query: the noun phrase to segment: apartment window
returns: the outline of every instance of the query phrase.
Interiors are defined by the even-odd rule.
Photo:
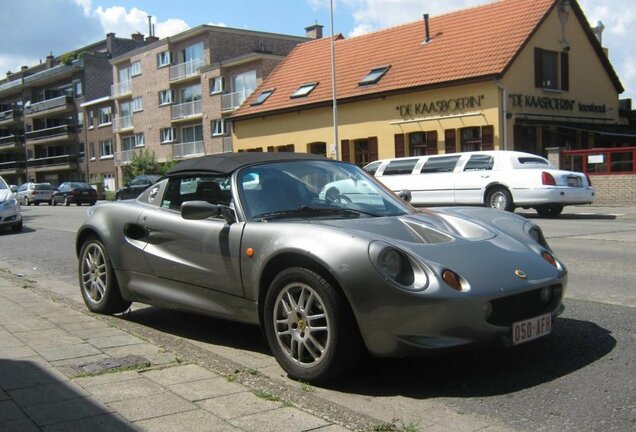
[[[90,160],[93,161],[96,159],[95,143],[94,142],[90,142],[92,143],[89,143],[89,152]]]
[[[226,121],[222,119],[217,119],[212,121],[212,136],[217,136],[224,135],[226,132]]]
[[[100,150],[100,159],[110,158],[113,157],[113,149],[112,140],[105,140],[99,142]]]
[[[138,133],[135,133],[134,136],[135,141],[134,144],[135,147],[143,147],[145,144],[145,140],[144,133],[142,132]]]
[[[131,76],[136,76],[141,74],[141,63],[140,61],[136,61],[131,64],[130,72]]]
[[[210,94],[222,93],[224,91],[225,85],[224,80],[225,82],[224,77],[218,76],[220,77],[215,77],[210,80]]]
[[[378,82],[386,73],[389,70],[390,66],[384,66],[375,68],[370,71],[368,75],[363,78],[359,83],[360,86],[373,84]]]
[[[204,45],[202,41],[198,43],[187,47],[182,51],[182,59],[183,63],[191,61],[202,60],[204,55]]]
[[[163,51],[165,52],[158,53],[157,56],[157,67],[159,68],[167,66],[171,64],[172,62],[172,56],[170,51]]]
[[[99,126],[103,126],[112,124],[112,118],[111,107],[103,107],[105,108],[100,108],[98,111],[99,122]]]
[[[192,102],[194,101],[201,100],[202,96],[201,89],[201,84],[197,84],[180,89],[180,103]]]
[[[262,104],[268,99],[275,90],[276,89],[269,89],[271,90],[266,90],[261,93],[254,102],[251,103],[251,106],[254,106]]]
[[[309,83],[301,85],[290,97],[291,98],[296,98],[305,97],[309,95],[318,84],[319,83],[315,82],[313,83]]]
[[[182,138],[181,143],[203,142],[203,130],[202,125],[196,125],[189,127],[185,127],[181,129],[181,136]]]
[[[143,98],[141,97],[137,97],[132,100],[132,111],[135,112],[142,111],[143,109]]]
[[[174,127],[170,127],[168,128],[162,128],[160,131],[160,139],[162,144],[165,143],[171,143],[175,141],[176,133],[175,129]]]
[[[77,122],[78,130],[82,130],[84,125],[84,112],[78,112],[77,115]]]
[[[78,143],[78,158],[83,159],[84,159],[85,155],[85,145],[83,142],[79,142],[81,143]]]
[[[82,86],[82,82],[80,81],[75,81],[73,84],[73,90],[75,98],[79,98],[82,97],[83,93]]]
[[[89,129],[93,129],[94,127],[94,111],[89,109],[88,116]]]
[[[122,151],[128,151],[133,149],[135,145],[135,142],[134,135],[129,135],[131,136],[126,136],[122,137]]]
[[[565,91],[569,90],[569,56],[567,52],[558,52],[546,50],[539,48],[535,48],[535,87],[553,90],[561,90]]]
[[[174,101],[174,90],[164,90],[159,92],[159,106],[163,105],[172,104]]]

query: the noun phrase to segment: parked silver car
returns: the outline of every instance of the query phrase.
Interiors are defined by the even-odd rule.
[[[425,209],[417,211],[358,167],[314,155],[287,153],[230,153],[191,159],[177,164],[165,177],[134,200],[105,203],[91,209],[76,238],[80,289],[87,307],[94,312],[111,314],[126,311],[133,301],[260,325],[277,360],[291,377],[314,383],[330,379],[355,366],[364,350],[376,356],[414,355],[484,343],[519,344],[550,334],[554,318],[561,313],[567,277],[566,267],[554,256],[538,225],[517,215],[482,207]]]
[[[21,205],[28,206],[32,204],[37,205],[41,203],[46,203],[50,204],[52,195],[55,189],[50,183],[36,183],[28,182],[30,183],[25,183],[19,186],[17,190],[17,198]]]
[[[13,232],[20,232],[23,228],[23,224],[20,206],[16,198],[15,194],[1,176],[0,178],[0,230],[6,227],[10,227]]]

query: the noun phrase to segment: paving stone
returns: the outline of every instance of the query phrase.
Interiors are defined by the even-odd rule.
[[[144,357],[131,355],[126,357],[114,358],[111,357],[95,361],[71,365],[62,368],[65,375],[72,377],[90,374],[98,374],[119,369],[127,369],[148,367],[152,364]]]
[[[11,359],[23,359],[29,357],[37,356],[39,354],[29,347],[25,345],[19,345],[17,346],[11,346],[3,347],[2,354],[2,358]]]
[[[312,432],[349,432],[349,429],[347,429],[339,425],[333,424],[330,425],[322,427],[320,427],[311,431]]]
[[[2,333],[0,333],[0,347],[13,347],[18,346],[25,345],[22,341],[14,336],[7,332],[6,331],[6,335]]]
[[[0,423],[8,422],[25,418],[25,417],[19,406],[15,402],[11,400],[8,400],[0,402]]]
[[[248,392],[242,392],[208,399],[197,402],[196,405],[223,419],[231,419],[273,410],[278,409],[282,406],[281,402],[270,401],[257,397],[254,393]]]
[[[263,412],[230,420],[228,421],[234,425],[245,431],[266,432],[276,432],[280,431],[291,432],[300,432],[314,429],[319,427],[329,425],[327,421],[302,411],[294,407],[284,407],[272,412]]]
[[[117,414],[111,413],[91,417],[70,422],[52,425],[42,428],[43,432],[124,432],[139,432],[139,429],[133,426],[122,417]]]
[[[72,358],[78,358],[98,354],[102,352],[90,344],[82,343],[81,344],[65,345],[50,348],[36,349],[36,352],[48,361],[53,361]]]
[[[219,376],[197,365],[191,364],[187,364],[144,372],[143,373],[146,377],[162,385],[169,385],[201,380]]]
[[[50,425],[72,421],[112,412],[111,409],[95,400],[87,398],[77,398],[71,400],[34,405],[23,408],[29,417],[40,427]]]
[[[113,382],[90,387],[90,393],[101,401],[106,403],[131,399],[142,398],[147,396],[165,393],[167,390],[163,387],[143,377],[136,379],[117,382]]]
[[[141,343],[143,344],[129,345],[111,348],[104,348],[102,351],[112,357],[124,357],[128,355],[140,355],[150,360],[153,365],[159,365],[173,363],[176,358],[175,354],[148,343]]]
[[[144,431],[161,432],[171,432],[175,431],[184,432],[240,432],[240,429],[204,410],[198,409],[197,410],[184,412],[136,422],[134,423]]]
[[[30,331],[22,332],[15,332],[14,335],[35,350],[41,349],[52,348],[59,346],[82,344],[84,342],[80,339],[58,328],[53,328],[51,329],[46,329],[35,332]]]
[[[26,418],[21,419],[7,422],[0,422],[0,432],[41,432],[41,429],[36,426],[30,419]]]
[[[74,358],[58,360],[49,362],[52,366],[59,367],[61,370],[68,371],[64,366],[74,366],[107,359],[112,357],[105,354],[97,354],[97,355],[81,357],[82,358]],[[66,372],[65,376],[69,376]]]
[[[73,382],[90,391],[91,388],[108,383],[116,382],[120,382],[137,379],[139,378],[139,374],[135,371],[125,371],[123,372],[113,373],[96,376],[76,378],[73,379]]]
[[[130,421],[142,420],[182,412],[195,410],[197,407],[189,402],[171,393],[163,393],[161,394],[148,396],[141,399],[131,399],[123,401],[111,402],[109,406]]]
[[[90,344],[97,348],[109,348],[118,347],[143,343],[142,340],[134,336],[126,334],[119,335],[100,337],[90,338],[86,340]]]
[[[228,395],[236,393],[245,392],[245,387],[237,383],[230,382],[229,383],[225,377],[219,377],[167,386],[171,391],[184,398],[193,402],[224,395]]]
[[[49,371],[42,368],[36,363],[32,361],[16,360],[16,361],[0,359],[0,386],[6,391],[29,387],[42,384],[49,384],[61,381],[65,381],[66,379],[62,379],[53,371]]]
[[[32,405],[68,400],[80,397],[86,397],[90,395],[80,387],[69,382],[55,382],[55,383],[39,385],[10,391],[9,394],[14,401],[20,406],[24,407]]]

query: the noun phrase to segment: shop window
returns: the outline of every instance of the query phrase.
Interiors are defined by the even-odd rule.
[[[553,90],[569,90],[569,58],[567,52],[558,52],[546,50],[539,48],[535,48],[535,87]]]
[[[360,167],[364,167],[365,165],[378,159],[378,142],[377,137],[370,137],[365,139],[347,140],[341,140],[341,160],[347,162],[353,162]],[[353,156],[351,153],[353,150]]]
[[[433,155],[437,154],[437,131],[426,131],[424,132],[417,132],[409,134],[409,156]]]
[[[471,151],[494,150],[494,130],[493,126],[484,126],[482,127],[468,127],[460,129],[461,145],[462,151]]]
[[[316,142],[307,145],[307,152],[311,154],[316,154],[320,155],[327,156],[327,152],[326,143],[324,142]]]

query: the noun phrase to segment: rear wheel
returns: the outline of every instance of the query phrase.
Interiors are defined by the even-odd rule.
[[[265,300],[263,322],[267,341],[277,360],[290,377],[312,383],[327,381],[355,366],[363,351],[361,339],[353,314],[344,296],[327,281],[315,272],[304,268],[289,268],[278,274],[271,284]]]
[[[85,303],[89,310],[102,314],[111,314],[123,312],[130,307],[131,302],[123,299],[116,278],[108,253],[103,243],[98,239],[91,237],[85,241],[81,249],[79,260],[79,277],[81,292]]]
[[[69,197],[67,196],[65,196],[64,199],[64,205],[66,206],[70,206],[71,201]]]
[[[23,200],[23,205],[28,206],[32,205],[31,204],[31,203],[28,198],[28,197],[25,196]]]
[[[510,211],[514,211],[514,205],[511,194],[506,188],[502,187],[495,187],[490,189],[487,195],[486,200],[486,206],[500,210]]]
[[[51,200],[51,204],[52,206],[56,206],[57,204],[56,200],[53,198]]]
[[[558,217],[561,213],[564,207],[563,205],[546,205],[548,206],[543,206],[535,208],[535,209],[540,216],[546,218],[554,218]]]

